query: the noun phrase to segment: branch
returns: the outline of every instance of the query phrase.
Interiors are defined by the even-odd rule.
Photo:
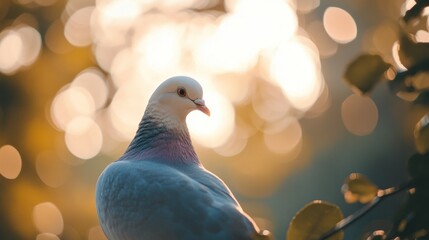
[[[383,190],[379,190],[376,197],[368,204],[354,213],[354,214],[350,215],[339,222],[330,230],[326,233],[321,236],[319,240],[324,240],[329,238],[338,232],[344,229],[362,217],[366,214],[376,206],[383,200],[387,198],[405,190],[408,190],[415,187],[415,181],[409,181],[397,187],[393,187]]]
[[[403,77],[406,77],[415,75],[420,72],[425,71],[429,71],[429,59],[425,59],[427,60],[420,61],[419,63],[415,64],[408,69],[408,70],[398,73],[398,75],[403,75]]]
[[[403,20],[408,23],[411,19],[419,17],[425,7],[429,6],[429,0],[416,0],[416,4],[410,9],[406,12],[404,18],[403,16]]]
[[[421,72],[429,72],[429,59],[420,62],[414,65],[407,70],[402,72],[397,73],[394,79],[388,82],[388,84],[391,90],[392,91],[396,93],[401,91],[410,92],[416,92],[423,91],[426,89],[421,89],[419,90],[415,88],[412,84],[408,83],[405,81],[408,77],[412,77],[417,74]]]

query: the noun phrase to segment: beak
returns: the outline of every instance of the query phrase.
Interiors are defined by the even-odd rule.
[[[209,108],[205,105],[205,101],[202,99],[198,99],[198,98],[194,100],[193,101],[197,107],[197,109],[209,116],[210,116],[210,112]]]

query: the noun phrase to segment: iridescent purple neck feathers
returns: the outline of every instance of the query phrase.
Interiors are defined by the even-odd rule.
[[[144,160],[160,162],[172,165],[195,164],[200,165],[200,162],[194,150],[186,124],[179,121],[173,123],[171,120],[167,120],[163,114],[157,114],[148,106],[143,118],[139,125],[136,135],[132,141],[124,154],[119,160]]]

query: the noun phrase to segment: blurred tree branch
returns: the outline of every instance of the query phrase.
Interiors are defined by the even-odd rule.
[[[376,197],[368,204],[351,215],[337,223],[334,228],[333,228],[322,236],[319,240],[323,240],[327,239],[335,234],[340,231],[343,230],[349,226],[354,222],[358,220],[364,216],[368,213],[384,200],[399,193],[403,191],[412,189],[412,188],[416,187],[416,181],[412,180],[397,187],[393,187],[383,190],[379,190]]]
[[[429,6],[429,0],[416,0],[416,4],[410,9],[408,10],[403,18],[403,20],[407,23],[412,19],[420,17],[420,15],[423,11],[425,7]]]

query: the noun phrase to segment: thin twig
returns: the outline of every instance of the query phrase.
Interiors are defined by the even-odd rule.
[[[337,223],[333,228],[321,236],[319,240],[324,240],[330,237],[340,231],[344,229],[354,222],[361,218],[376,206],[383,200],[387,198],[405,190],[408,190],[415,187],[415,181],[409,181],[397,187],[394,187],[383,190],[379,190],[377,196],[369,203],[351,215]]]

